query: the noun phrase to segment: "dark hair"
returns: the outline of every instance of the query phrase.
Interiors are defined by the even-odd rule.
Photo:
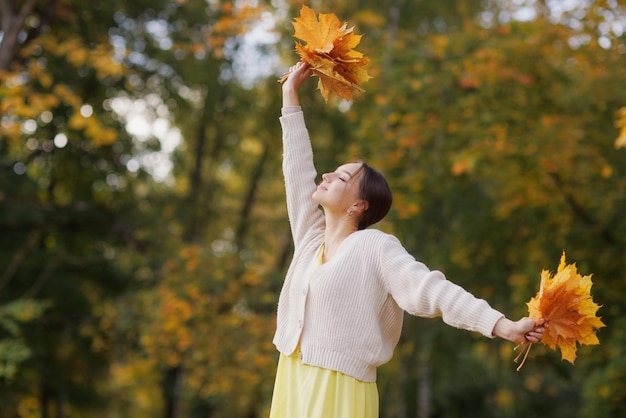
[[[362,177],[360,183],[359,198],[368,202],[368,209],[361,215],[358,226],[359,231],[369,226],[374,224],[384,218],[389,211],[392,203],[392,192],[384,176],[366,163],[362,162],[362,166],[360,170],[362,173]]]

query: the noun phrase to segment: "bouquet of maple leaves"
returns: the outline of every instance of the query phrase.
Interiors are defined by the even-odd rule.
[[[549,325],[541,341],[554,351],[558,345],[563,359],[573,364],[576,358],[577,343],[584,345],[598,345],[599,341],[595,333],[596,329],[606,326],[596,314],[600,306],[594,302],[590,293],[592,284],[591,275],[581,276],[578,272],[575,264],[566,264],[565,253],[563,253],[556,273],[553,277],[547,270],[542,271],[539,291],[527,304],[529,311],[529,316],[537,321],[544,318]],[[526,350],[522,350],[515,360],[518,361],[523,354],[523,359],[517,370],[521,369],[527,357],[531,347],[532,343],[522,343],[517,348],[527,345]]]
[[[354,49],[360,42],[362,35],[356,35],[353,27],[348,28],[346,23],[342,23],[334,14],[319,14],[319,21],[312,9],[303,5],[299,17],[294,19],[293,25],[295,30],[294,37],[302,41],[303,43],[296,41],[296,53],[301,56],[301,60],[311,65],[312,73],[320,78],[318,88],[327,103],[331,92],[337,94],[340,98],[351,101],[354,99],[354,94],[363,92],[361,85],[371,78],[364,67],[369,62],[368,58]],[[287,78],[288,73],[278,81],[282,82]]]

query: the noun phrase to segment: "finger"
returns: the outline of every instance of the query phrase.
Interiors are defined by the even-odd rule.
[[[532,331],[525,334],[526,341],[527,340],[533,342],[537,342],[541,340],[543,336],[543,332],[538,332]]]

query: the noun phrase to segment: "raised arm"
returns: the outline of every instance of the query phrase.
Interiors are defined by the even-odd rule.
[[[301,243],[307,232],[316,229],[323,229],[324,221],[323,214],[311,196],[316,189],[316,181],[317,173],[314,166],[312,149],[303,114],[299,105],[298,89],[310,76],[311,72],[309,64],[299,63],[289,69],[288,77],[283,84],[283,102],[282,115],[280,119],[283,132],[283,172],[285,181],[288,213],[293,237],[296,247]]]

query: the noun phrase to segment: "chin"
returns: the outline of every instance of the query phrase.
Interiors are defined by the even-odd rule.
[[[312,200],[316,202],[317,204],[321,204],[322,203],[318,196],[318,192],[316,189],[311,195]]]

